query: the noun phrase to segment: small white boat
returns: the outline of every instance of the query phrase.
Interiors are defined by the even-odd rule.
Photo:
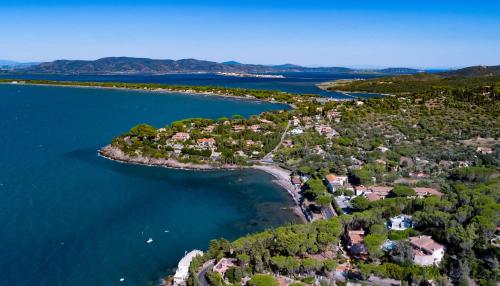
[[[150,238],[146,241],[147,244],[148,242],[148,244],[153,242],[153,240],[154,239]]]
[[[126,279],[122,277],[122,279],[121,277],[119,281],[122,282]]]

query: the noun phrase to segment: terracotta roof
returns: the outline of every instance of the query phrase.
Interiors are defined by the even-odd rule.
[[[365,192],[369,189],[368,188],[362,185],[358,186],[354,186],[354,187],[357,191],[361,191]]]
[[[200,143],[215,143],[215,139],[211,138],[200,138],[202,139],[198,139],[197,142]]]
[[[382,197],[384,196],[381,196],[375,193],[365,193],[366,196],[369,201],[376,201],[384,198]]]
[[[369,188],[372,192],[377,193],[377,194],[385,196],[388,195],[393,188],[394,187],[386,186],[373,186]]]
[[[326,180],[330,181],[334,181],[337,176],[334,174],[328,174],[325,176]]]
[[[348,234],[351,244],[356,244],[365,242],[364,241],[364,234],[365,234],[364,230],[350,230],[349,229]]]
[[[417,237],[410,237],[409,240],[411,245],[417,248],[422,249],[430,253],[432,253],[435,251],[443,248],[443,246],[434,241],[431,236],[419,236]]]

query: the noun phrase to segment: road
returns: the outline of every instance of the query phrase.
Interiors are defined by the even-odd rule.
[[[206,272],[214,267],[215,260],[212,259],[204,263],[200,271],[199,271],[197,276],[201,286],[211,286],[205,277]]]

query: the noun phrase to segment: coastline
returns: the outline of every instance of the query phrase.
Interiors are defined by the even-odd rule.
[[[208,92],[199,91],[187,89],[183,90],[172,89],[166,88],[141,88],[123,87],[115,86],[85,85],[86,82],[81,82],[81,84],[73,84],[53,83],[45,83],[23,82],[23,80],[11,80],[7,81],[0,81],[0,84],[15,85],[47,86],[58,87],[81,88],[101,89],[118,90],[134,91],[141,92],[172,94],[178,94],[194,96],[212,96],[233,99],[239,100],[243,100],[255,102],[260,102],[289,105],[292,109],[295,108],[293,104],[289,103],[272,100],[260,99],[250,95],[243,96],[239,96],[228,93]],[[215,89],[219,87],[214,86]],[[70,83],[76,83],[75,81]]]
[[[108,145],[98,150],[98,156],[121,163],[139,165],[153,167],[160,167],[172,169],[177,169],[193,171],[221,171],[242,170],[251,168],[265,172],[273,176],[276,180],[271,180],[283,189],[291,196],[294,203],[292,210],[295,215],[299,218],[302,223],[307,223],[309,221],[300,203],[300,199],[297,194],[293,192],[294,187],[291,183],[291,172],[275,165],[260,165],[244,166],[232,164],[227,164],[219,166],[208,164],[183,163],[173,159],[158,159],[143,157],[142,156],[132,157],[127,155],[121,150],[110,145]]]

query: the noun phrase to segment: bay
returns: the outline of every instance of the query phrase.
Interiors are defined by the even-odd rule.
[[[282,105],[222,98],[173,94],[159,94],[135,91],[1,84],[0,89],[0,225],[0,285],[149,285],[162,276],[172,272],[183,253],[194,248],[205,249],[210,239],[225,237],[229,239],[297,220],[291,211],[292,202],[286,193],[273,183],[270,175],[257,171],[196,172],[120,164],[97,156],[96,151],[110,141],[112,137],[139,123],[147,123],[160,127],[172,121],[190,117],[205,117],[216,118],[236,113],[247,116],[268,110],[286,108]],[[145,243],[150,237],[154,242]]]

